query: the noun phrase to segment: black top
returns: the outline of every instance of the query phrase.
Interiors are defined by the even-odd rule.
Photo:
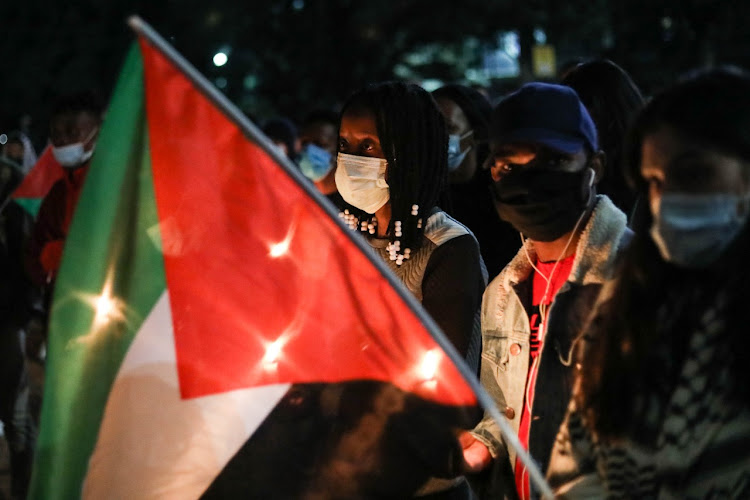
[[[449,212],[454,218],[468,227],[474,234],[479,244],[481,253],[488,271],[490,282],[514,258],[521,246],[521,240],[518,232],[508,223],[500,219],[495,207],[489,188],[489,171],[481,170],[470,183],[460,184],[450,184],[450,191],[452,208]]]
[[[474,323],[480,307],[485,285],[481,272],[477,243],[471,235],[467,234],[452,239],[437,247],[429,257],[422,283],[422,305],[461,354],[467,355],[472,335],[475,329]]]

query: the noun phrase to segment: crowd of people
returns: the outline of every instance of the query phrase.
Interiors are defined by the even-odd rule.
[[[297,124],[283,116],[260,123],[262,130],[336,208],[349,228],[357,232],[423,306],[460,353],[558,495],[570,498],[750,498],[750,390],[744,378],[750,364],[739,321],[750,282],[741,261],[750,241],[750,74],[738,68],[715,68],[691,72],[646,100],[625,70],[605,59],[579,63],[558,82],[530,82],[493,102],[476,88],[450,83],[430,93],[415,83],[384,82],[368,85],[347,98],[340,110],[314,108]],[[25,498],[39,414],[29,396],[28,359],[39,361],[44,327],[67,233],[95,146],[104,108],[91,93],[62,96],[52,112],[49,147],[66,174],[51,188],[34,219],[9,196],[24,177],[22,143],[16,136],[3,149],[1,239],[3,254],[0,411],[11,453],[13,496]],[[525,465],[489,412],[455,432],[463,463],[450,477],[430,478],[411,493],[426,499],[539,498]]]

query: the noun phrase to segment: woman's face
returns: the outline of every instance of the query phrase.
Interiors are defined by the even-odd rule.
[[[366,110],[357,110],[349,109],[342,117],[339,132],[339,152],[353,155],[371,157],[385,159],[378,134],[376,119],[374,114]]]
[[[436,102],[445,119],[449,134],[460,136],[460,149],[463,151],[470,148],[460,165],[456,170],[450,172],[449,176],[451,183],[462,183],[469,182],[475,174],[477,167],[476,144],[474,135],[469,133],[472,129],[468,118],[460,106],[453,101],[443,97],[438,97]]]
[[[713,151],[707,150],[681,138],[674,130],[666,126],[644,138],[641,153],[641,174],[648,186],[649,204],[652,215],[658,214],[663,193],[700,194],[724,194],[743,195],[748,192],[748,184],[744,172],[745,168],[739,159]]]

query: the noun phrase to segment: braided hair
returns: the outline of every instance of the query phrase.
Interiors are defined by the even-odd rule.
[[[367,110],[375,116],[378,135],[387,164],[386,179],[390,190],[391,218],[386,233],[390,241],[391,260],[400,263],[421,247],[425,221],[437,203],[447,183],[447,148],[448,138],[444,118],[430,93],[417,85],[400,82],[384,82],[370,85],[353,94],[344,105],[341,112],[342,118],[348,111]],[[374,217],[350,206],[344,213],[349,226],[373,234]]]

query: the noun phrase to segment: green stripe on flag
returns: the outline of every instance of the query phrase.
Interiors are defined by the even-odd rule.
[[[23,208],[30,214],[34,217],[36,217],[39,211],[42,202],[42,198],[16,198],[13,200],[17,203]]]
[[[145,109],[142,60],[137,45],[132,45],[111,101],[67,242],[55,292],[49,335],[49,349],[41,428],[38,444],[30,498],[79,498],[90,455],[95,445],[109,391],[128,348],[140,325],[165,289],[164,261],[157,246],[160,239],[151,170]],[[107,291],[111,292],[112,301],[101,300]]]

